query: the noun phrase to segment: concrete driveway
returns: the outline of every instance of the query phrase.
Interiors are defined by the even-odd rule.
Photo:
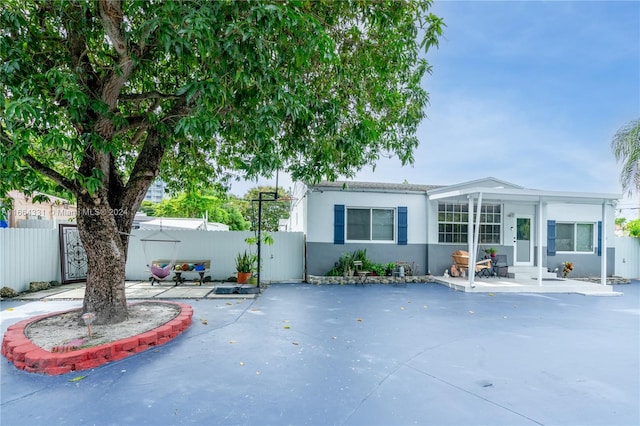
[[[192,328],[168,344],[93,370],[52,377],[25,373],[2,358],[0,424],[5,425],[182,425],[283,425],[639,425],[640,417],[640,282],[616,286],[622,297],[591,297],[572,294],[489,293],[460,293],[437,284],[410,284],[406,287],[375,285],[365,287],[293,284],[272,285],[259,297],[252,300],[186,300],[195,308]],[[34,314],[78,307],[81,301],[2,302],[2,328]]]

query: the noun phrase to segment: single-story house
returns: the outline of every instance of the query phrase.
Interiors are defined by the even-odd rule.
[[[605,279],[614,272],[614,208],[620,194],[566,192],[529,189],[494,178],[488,178],[447,186],[358,182],[323,182],[313,185],[296,183],[289,230],[306,233],[306,275],[325,275],[343,253],[365,248],[369,259],[378,263],[401,261],[414,265],[414,274],[442,275],[452,264],[451,253],[456,250],[468,251],[471,258],[482,259],[485,249],[495,248],[499,254],[505,254],[511,271],[526,271],[541,281],[544,274],[562,269],[563,262],[573,262],[572,277],[595,276]]]

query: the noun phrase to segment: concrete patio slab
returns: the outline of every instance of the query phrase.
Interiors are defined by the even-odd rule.
[[[454,425],[640,425],[640,281],[626,285],[614,286],[622,297],[586,297],[575,294],[505,293],[466,293],[435,284],[410,284],[403,288],[388,285],[356,286],[289,284],[271,285],[258,298],[234,301],[210,299],[184,301],[194,308],[193,326],[168,344],[95,369],[53,377],[25,373],[2,359],[0,407],[3,425],[93,424],[102,425],[226,425],[304,424],[309,425],[398,425],[421,424]],[[22,302],[10,302],[12,311],[1,310],[2,330],[28,315],[79,306],[80,301]]]
[[[209,293],[213,291],[213,287],[193,287],[189,288],[181,286],[177,286],[169,288],[155,296],[156,298],[169,299],[197,298],[202,298],[206,297]]]
[[[454,277],[444,277],[438,276],[433,279],[437,283],[459,291],[474,293],[493,292],[514,292],[537,293],[572,293],[584,295],[599,296],[614,296],[621,295],[621,293],[613,291],[613,286],[585,281],[566,279],[562,278],[542,281],[541,286],[536,279],[526,278],[522,279],[491,277],[476,278],[474,282],[474,288],[469,285],[468,278]]]
[[[156,297],[161,294],[167,291],[169,288],[163,288],[147,286],[144,287],[133,286],[125,288],[125,293],[127,298],[140,299],[147,299]]]
[[[39,300],[43,298],[50,297],[73,290],[80,288],[84,288],[84,283],[73,283],[71,284],[66,284],[61,286],[55,287],[49,289],[31,293],[25,293],[20,295],[20,299],[27,300]]]
[[[65,291],[56,293],[51,295],[44,295],[43,299],[50,300],[63,300],[68,299],[66,300],[77,299],[84,299],[85,289],[84,285],[80,287]],[[38,294],[35,292],[34,296]]]

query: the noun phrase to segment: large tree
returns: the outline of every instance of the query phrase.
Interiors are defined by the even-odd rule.
[[[611,148],[617,161],[622,163],[622,169],[620,175],[620,181],[625,191],[632,195],[634,192],[640,195],[640,119],[630,122],[618,130],[614,136],[611,144]]]
[[[228,177],[249,178],[272,175],[276,170],[288,171],[294,179],[313,181],[351,175],[362,166],[375,164],[380,153],[392,153],[408,164],[418,143],[415,133],[429,99],[419,83],[430,69],[421,52],[436,44],[444,23],[428,11],[431,1],[291,1],[269,2],[242,1],[78,0],[4,0],[0,12],[1,101],[0,128],[0,196],[13,188],[31,191],[59,185],[77,198],[79,233],[89,260],[83,310],[97,313],[96,323],[114,323],[127,318],[124,276],[131,223],[151,182],[159,175],[174,189],[200,182],[209,185]]]

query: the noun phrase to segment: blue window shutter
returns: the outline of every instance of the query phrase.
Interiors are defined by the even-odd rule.
[[[556,256],[556,220],[547,220],[547,256]]]
[[[334,244],[344,244],[345,240],[345,205],[334,205]]]
[[[408,207],[398,207],[397,210],[398,219],[397,240],[397,245],[407,245],[408,240],[407,236],[408,226]]]
[[[602,223],[603,222],[599,221],[597,227],[598,232],[597,249],[597,255],[600,256],[602,255]]]

